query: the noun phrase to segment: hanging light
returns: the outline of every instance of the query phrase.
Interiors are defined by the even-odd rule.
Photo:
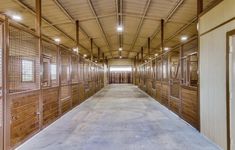
[[[159,55],[156,53],[155,56],[156,57]]]
[[[119,56],[120,59],[122,59],[122,56]]]
[[[119,51],[122,51],[124,49],[121,47],[120,46]]]
[[[85,58],[88,56],[85,54],[82,56]]]

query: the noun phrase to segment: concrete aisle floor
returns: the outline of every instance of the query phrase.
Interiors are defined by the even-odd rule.
[[[219,149],[194,129],[157,102],[142,92],[136,87],[132,85],[109,85],[101,91],[82,104],[71,111],[18,148],[21,150],[88,150],[215,150]]]

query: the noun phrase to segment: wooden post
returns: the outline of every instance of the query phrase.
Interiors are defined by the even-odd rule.
[[[79,26],[80,28],[79,20],[77,20],[76,23],[76,43],[77,49],[79,46]]]
[[[151,55],[150,44],[150,36],[148,39],[148,56],[150,59]]]
[[[42,87],[43,75],[42,71],[43,73],[43,65],[42,48],[42,42],[41,25],[41,0],[37,0],[35,1],[36,7],[35,5],[36,11],[36,15],[35,26],[35,30],[38,37],[38,47],[40,62],[40,71],[39,88],[40,92],[39,101],[39,109],[38,113],[39,117],[39,128],[41,129],[43,125],[43,92]]]
[[[105,65],[105,60],[104,51],[102,54],[103,64],[103,68]]]
[[[163,53],[164,49],[164,21],[165,20],[161,19],[161,53]]]
[[[203,11],[203,0],[197,0],[197,16],[199,16]]]
[[[100,62],[100,48],[98,46],[98,62]]]
[[[141,60],[142,64],[144,61],[143,54],[144,50],[142,46],[141,49]]]
[[[93,39],[91,37],[90,42],[91,46],[90,44],[91,51],[91,60],[93,63]]]
[[[4,112],[3,123],[3,136],[4,142],[3,149],[11,149],[10,142],[10,124],[11,118],[10,111],[11,103],[8,99],[9,92],[8,75],[8,68],[9,44],[9,24],[8,19],[5,15],[4,17],[4,27],[3,32],[4,30],[3,37],[3,56],[2,65],[3,63],[2,70],[3,74],[2,75],[3,79],[2,84],[3,82],[3,105],[4,109],[3,114]]]

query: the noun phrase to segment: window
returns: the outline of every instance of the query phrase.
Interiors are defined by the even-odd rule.
[[[24,60],[23,58],[22,63],[22,77],[21,75],[22,79],[22,82],[34,82],[34,61],[32,60]]]
[[[56,64],[51,64],[51,69],[50,67],[51,71],[51,80],[56,80],[57,78],[57,73]]]

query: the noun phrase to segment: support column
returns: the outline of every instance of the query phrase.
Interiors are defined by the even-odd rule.
[[[161,19],[161,53],[165,52],[164,51],[164,21],[165,20]]]
[[[43,125],[43,98],[42,87],[43,73],[42,75],[43,70],[43,66],[42,49],[42,41],[41,26],[42,22],[41,24],[41,0],[37,0],[35,1],[36,7],[35,5],[36,10],[36,14],[35,27],[36,34],[38,37],[38,47],[40,62],[40,72],[39,87],[40,91],[39,104],[39,109],[38,113],[39,117],[39,128],[41,129]]]
[[[141,49],[141,60],[142,64],[144,61],[143,54],[144,50],[142,46]]]
[[[203,11],[203,0],[197,0],[197,16],[199,16]]]
[[[98,46],[98,62],[100,62],[100,48]]]
[[[79,30],[80,26],[79,21],[78,19],[76,22],[76,43],[77,49],[79,46]]]
[[[93,63],[93,39],[91,37],[90,42],[91,46],[90,44],[91,48],[90,46],[91,49],[91,60]]]
[[[151,55],[150,42],[150,36],[148,39],[148,56],[150,59]]]

